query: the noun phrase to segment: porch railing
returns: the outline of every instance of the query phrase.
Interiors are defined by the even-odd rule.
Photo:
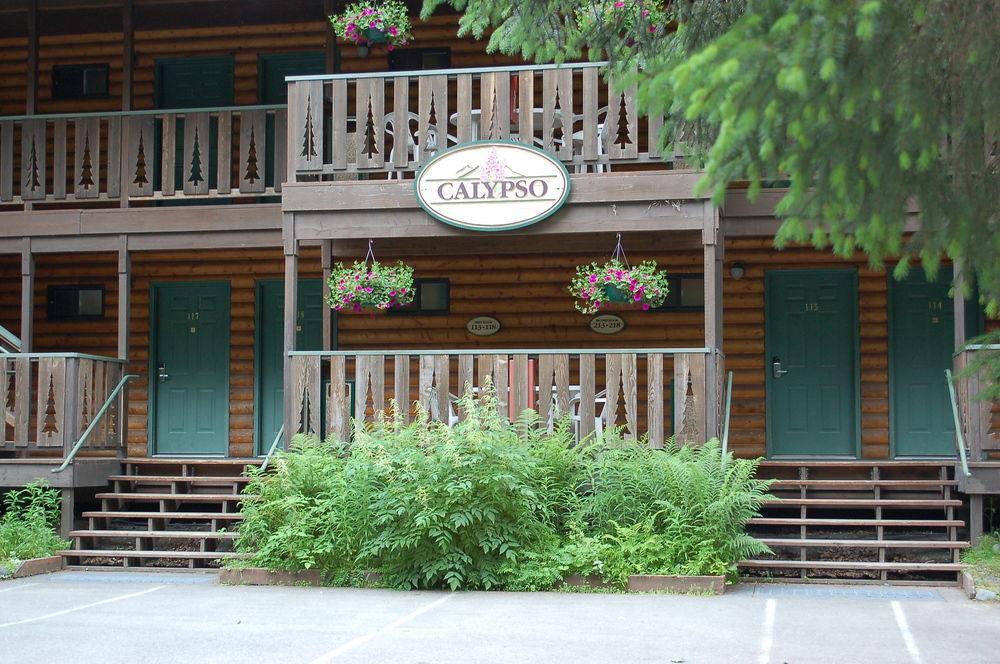
[[[1000,402],[977,399],[976,396],[991,385],[984,371],[965,372],[985,353],[1000,353],[1000,345],[971,345],[956,353],[954,360],[955,387],[961,412],[961,432],[969,448],[969,459],[974,462],[982,460],[986,456],[1000,452]]]
[[[4,406],[3,436],[0,440],[0,449],[11,451],[43,451],[58,452],[65,457],[91,424],[114,389],[123,380],[125,364],[122,360],[84,354],[17,353],[0,355],[0,373],[3,379],[0,401]],[[119,450],[125,442],[127,430],[127,396],[123,393],[109,405],[107,413],[92,430],[83,450]]]
[[[282,106],[236,107],[0,117],[0,203],[43,202],[80,202],[130,200],[165,200],[266,195],[279,192],[285,179],[286,108]]]
[[[411,404],[418,403],[432,419],[454,425],[464,416],[457,397],[466,392],[478,393],[488,384],[495,386],[501,415],[512,420],[526,409],[536,410],[543,425],[551,428],[559,418],[569,417],[578,438],[620,426],[626,437],[637,438],[647,434],[650,446],[660,447],[672,434],[679,443],[700,444],[718,433],[708,428],[718,421],[718,398],[710,397],[721,384],[722,362],[707,348],[665,348],[657,349],[573,350],[472,350],[291,352],[290,418],[284,425],[290,437],[297,433],[331,435],[341,440],[349,440],[351,419],[369,421],[393,402],[403,405],[400,415],[406,419],[413,416]]]
[[[20,339],[6,328],[0,324],[0,354],[8,354],[20,352],[22,347]]]
[[[607,63],[587,63],[548,65],[288,77],[290,172],[297,181],[348,173],[412,171],[448,146],[476,140],[513,140],[540,147],[577,170],[607,170],[612,164],[659,161],[666,155],[659,154],[657,138],[663,126],[663,117],[639,117],[634,86],[620,89],[618,82],[606,78]]]

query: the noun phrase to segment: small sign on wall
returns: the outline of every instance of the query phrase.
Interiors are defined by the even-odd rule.
[[[475,336],[485,337],[494,335],[499,332],[501,328],[501,324],[499,320],[493,317],[487,316],[480,316],[471,319],[466,323],[466,328],[469,333]]]
[[[589,326],[592,331],[599,334],[608,335],[616,334],[622,331],[625,327],[625,322],[620,316],[609,314],[594,316],[589,322]]]

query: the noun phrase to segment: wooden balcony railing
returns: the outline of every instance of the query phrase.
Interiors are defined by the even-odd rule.
[[[123,197],[132,200],[168,200],[278,194],[285,179],[286,110],[284,106],[255,106],[211,109],[166,110],[10,117],[0,117],[0,203],[120,201]]]
[[[116,359],[82,354],[17,353],[0,355],[0,373],[3,379],[0,401],[4,406],[3,436],[0,440],[0,449],[7,451],[49,451],[66,456],[124,375],[124,361]],[[120,450],[125,440],[127,427],[126,404],[122,395],[92,433],[85,447],[89,450]]]
[[[414,170],[445,147],[476,140],[514,140],[542,148],[576,170],[608,170],[614,164],[661,161],[656,139],[663,126],[662,117],[638,117],[634,87],[619,90],[616,82],[605,79],[606,63],[580,63],[557,66],[545,65],[493,68],[289,77],[289,171],[298,181],[349,173],[398,173]]]
[[[954,360],[954,373],[957,377],[956,386],[964,439],[969,449],[969,460],[975,462],[1000,453],[1000,402],[977,399],[977,395],[990,386],[989,379],[983,371],[975,372],[970,375],[964,375],[965,368],[970,367],[982,353],[1000,353],[1000,346],[969,346],[956,354]]]
[[[489,383],[495,388],[502,416],[512,419],[526,409],[536,410],[543,425],[551,427],[558,418],[569,417],[579,438],[619,426],[630,439],[647,435],[650,446],[660,447],[671,434],[681,443],[699,444],[716,435],[719,416],[723,363],[707,349],[677,349],[392,351],[351,351],[291,352],[290,389],[285,432],[332,435],[340,440],[349,440],[351,419],[369,421],[392,403],[403,404],[404,418],[413,416],[411,404],[418,403],[431,419],[453,425],[463,417],[457,396],[471,392],[477,394]]]

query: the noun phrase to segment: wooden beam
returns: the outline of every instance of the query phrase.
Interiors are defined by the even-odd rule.
[[[722,325],[723,321],[723,300],[722,296],[724,247],[724,238],[720,224],[719,210],[706,200],[703,204],[703,230],[702,235],[704,259],[704,279],[705,299],[704,306],[705,318],[704,339],[706,348],[721,348],[723,335]]]
[[[967,302],[964,293],[964,276],[960,261],[955,261],[953,267],[953,286],[954,292],[953,297],[954,339],[954,343],[956,350],[963,348],[967,339],[968,331],[966,328],[966,314]]]
[[[123,0],[122,11],[123,46],[122,95],[121,109],[126,112],[132,110],[133,85],[134,81],[134,0]],[[124,166],[129,154],[129,133],[132,123],[124,120],[120,126],[120,149],[117,154],[122,164],[119,170],[119,185],[120,207],[125,208],[129,207],[129,201],[130,169]]]
[[[331,350],[333,345],[333,312],[331,308],[326,305],[330,293],[329,282],[332,264],[333,242],[329,240],[323,240],[321,246],[322,292],[322,350]]]
[[[117,335],[118,358],[129,360],[129,331],[130,309],[130,267],[131,259],[129,251],[127,235],[120,235],[119,239],[118,262],[118,306],[117,316],[118,320]]]
[[[25,114],[30,115],[35,114],[37,109],[38,69],[38,53],[39,49],[38,26],[38,0],[32,0],[27,9],[27,35],[28,39],[27,50],[27,85]]]
[[[21,325],[20,334],[22,346],[20,352],[27,353],[32,352],[32,347],[34,307],[34,281],[35,263],[32,251],[30,238],[24,238],[22,243],[21,266]]]
[[[297,302],[298,278],[298,245],[293,239],[285,250],[284,295],[283,357],[284,377],[284,409],[285,443],[286,448],[290,446],[291,439],[297,429],[295,425],[297,407],[295,391],[292,384],[292,368],[289,353],[296,349]]]

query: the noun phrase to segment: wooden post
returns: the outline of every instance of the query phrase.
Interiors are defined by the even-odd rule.
[[[122,102],[121,109],[124,113],[132,110],[132,104],[134,73],[134,0],[123,0],[122,16],[123,40]],[[120,176],[120,208],[129,208],[128,192],[129,188],[129,174],[132,168],[126,168],[129,140],[129,132],[130,124],[124,116],[121,123],[120,140],[121,147],[119,154],[122,164],[119,170]]]
[[[38,64],[38,52],[39,48],[38,31],[38,0],[32,0],[28,8],[27,25],[27,36],[28,40],[27,47],[27,82],[25,115],[34,115],[37,110]]]
[[[20,331],[22,347],[20,352],[27,353],[32,352],[33,346],[32,340],[33,334],[34,294],[34,276],[35,266],[34,259],[31,249],[30,238],[24,238],[22,242],[21,271],[21,327]]]
[[[972,546],[978,545],[984,529],[983,518],[984,498],[983,494],[970,494],[970,509],[969,528],[970,542]]]
[[[295,422],[299,404],[295,403],[295,392],[292,380],[292,368],[289,353],[296,349],[297,302],[298,278],[298,243],[294,236],[294,223],[290,214],[284,215],[285,237],[284,307],[284,355],[283,359],[284,375],[284,401],[285,443],[286,449],[297,429]]]
[[[333,347],[333,311],[327,304],[330,291],[329,285],[332,263],[332,240],[323,240],[321,245],[322,289],[322,350],[331,350]]]
[[[336,36],[328,23],[325,27],[325,72],[328,74],[337,73],[338,65]],[[323,15],[324,22],[328,21],[328,18],[336,12],[334,0],[324,0]]]
[[[129,329],[130,307],[130,257],[127,235],[119,235],[118,265],[118,320],[117,337],[118,358],[128,361],[129,356]]]
[[[956,261],[953,267],[953,283],[954,343],[956,351],[962,349],[966,343],[968,332],[966,328],[966,307],[967,303],[963,292],[964,284],[964,277],[960,263]]]
[[[69,533],[76,528],[74,519],[75,509],[75,490],[72,488],[61,488],[61,522],[60,529],[62,538],[69,537]]]
[[[710,350],[706,360],[705,383],[705,401],[706,433],[708,437],[717,437],[721,435],[722,424],[719,403],[719,382],[717,378],[721,368],[718,363],[722,362],[721,350],[723,343],[723,276],[724,238],[720,222],[719,210],[707,199],[703,204],[703,234],[705,303],[704,345]]]

